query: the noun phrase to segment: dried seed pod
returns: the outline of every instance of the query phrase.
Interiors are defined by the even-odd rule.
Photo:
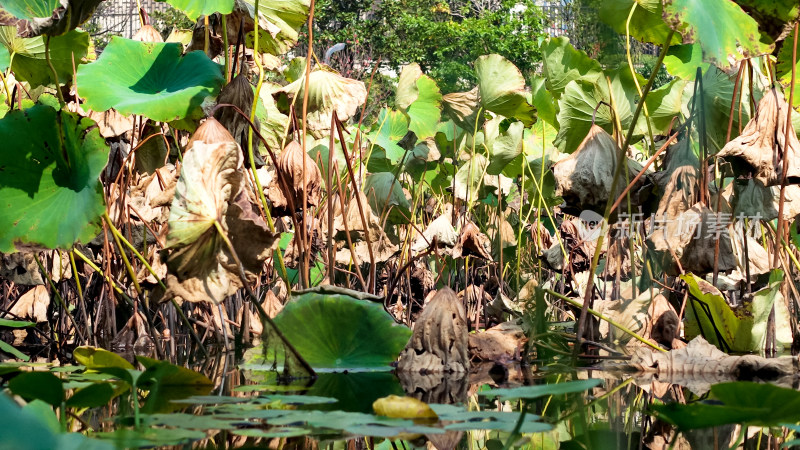
[[[236,143],[236,142],[231,134],[219,121],[212,117],[209,117],[200,125],[190,138],[186,149],[190,149],[195,141],[201,141],[207,144],[226,143]]]
[[[247,115],[250,115],[254,98],[254,93],[251,85],[246,76],[240,72],[230,83],[223,87],[218,97],[218,104],[230,104],[234,105]],[[229,107],[222,107],[216,112],[215,116],[223,126],[227,129],[242,148],[246,148],[248,136],[248,121],[234,109]],[[255,123],[257,131],[259,128],[257,119]]]
[[[786,124],[788,105],[779,89],[773,88],[759,102],[756,114],[748,123],[740,136],[727,143],[717,155],[730,163],[736,176],[746,176],[750,174],[766,186],[780,185],[783,176],[784,162],[788,162],[787,179],[788,184],[800,184],[800,165],[797,160],[800,155],[800,143],[790,122],[789,127],[789,138],[787,143],[786,136]]]
[[[143,25],[138,32],[134,34],[131,39],[136,41],[147,42],[155,42],[160,43],[164,41],[161,35],[153,26],[149,25]]]
[[[279,188],[287,199],[292,199],[294,207],[298,210],[302,209],[303,193],[305,192],[306,206],[318,206],[320,201],[322,178],[320,170],[316,164],[302,149],[301,145],[295,141],[291,141],[286,147],[280,156],[277,167]],[[285,181],[288,186],[281,182],[281,178]],[[305,175],[303,172],[305,159]]]

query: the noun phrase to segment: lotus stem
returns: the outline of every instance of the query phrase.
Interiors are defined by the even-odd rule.
[[[66,103],[60,88],[60,84],[57,72],[55,68],[52,63],[50,56],[50,41],[51,37],[48,33],[45,38],[45,55],[46,61],[52,73],[55,88],[59,102],[62,108],[64,107]]]
[[[272,233],[276,232],[273,220],[256,169],[254,157],[254,126],[256,111],[260,94],[264,79],[264,71],[258,50],[259,32],[259,28],[257,25],[254,34],[254,61],[258,70],[258,80],[249,119],[251,125],[248,130],[248,156],[250,167],[256,187],[259,198],[262,204],[268,226]],[[280,269],[287,288],[287,296],[291,296],[291,283],[288,276],[282,253],[279,249],[276,253]],[[259,0],[255,0],[254,7],[257,22]]]
[[[80,302],[81,308],[83,312],[87,327],[89,335],[93,335],[92,330],[91,316],[87,314],[86,309],[84,296],[73,252],[68,251],[73,277],[75,281]]]
[[[70,313],[66,303],[58,291],[57,287],[48,273],[45,269],[40,260],[37,253],[34,253],[34,258],[40,270],[47,280],[58,302],[64,310],[64,313],[72,324],[75,329],[75,333],[82,342],[89,343],[81,333],[77,323]]]
[[[302,189],[302,218],[301,223],[303,228],[299,236],[303,244],[301,248],[302,253],[300,269],[301,273],[301,282],[305,288],[309,288],[309,275],[310,241],[308,235],[308,228],[306,220],[307,216],[307,189]],[[302,131],[301,142],[302,150],[305,156],[307,149],[306,143],[307,135],[307,117],[311,67],[311,59],[307,56],[306,60],[304,93],[302,107]],[[308,56],[313,55],[313,20],[315,8],[315,0],[311,0],[308,21]],[[305,181],[306,171],[306,158],[302,159],[301,179]]]
[[[654,349],[662,352],[666,352],[668,351],[653,343],[649,340],[639,335],[623,325],[604,315],[591,308],[586,307],[585,310],[589,313],[600,319],[605,321],[625,333]],[[585,301],[583,304],[575,300],[548,289],[543,289],[546,293],[567,302],[576,307],[584,309]],[[580,338],[576,337],[576,341]]]
[[[628,164],[622,164],[625,157],[625,150],[631,141],[635,129],[636,123],[644,105],[647,96],[654,82],[659,69],[662,64],[668,48],[675,31],[671,29],[659,53],[658,59],[643,91],[632,118],[630,127],[628,131],[617,159],[618,163],[614,175],[611,187],[610,192],[616,192],[622,168]],[[577,356],[580,350],[582,337],[586,322],[586,315],[588,311],[594,287],[594,273],[597,267],[605,235],[605,230],[601,230],[596,246],[589,270],[589,276],[580,315],[578,321],[578,326],[576,336],[575,355]],[[612,195],[607,202],[602,228],[606,228],[612,211],[611,207],[614,203]]]
[[[227,29],[227,18],[225,14],[221,14],[221,23],[223,39],[224,49],[224,65],[225,77],[226,83],[230,82],[230,51],[228,34]]]

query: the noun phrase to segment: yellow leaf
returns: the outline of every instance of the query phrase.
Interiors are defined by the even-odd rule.
[[[436,413],[431,409],[429,405],[413,397],[400,397],[395,395],[391,395],[376,400],[373,404],[373,408],[376,414],[393,418],[416,419],[438,419]]]

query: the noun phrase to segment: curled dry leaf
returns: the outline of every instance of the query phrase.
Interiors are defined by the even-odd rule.
[[[101,135],[105,138],[111,138],[119,136],[129,132],[133,129],[133,120],[132,116],[125,116],[121,114],[114,109],[101,112],[90,111],[87,116],[97,123]]]
[[[520,359],[520,354],[527,339],[524,332],[520,326],[513,322],[505,322],[487,330],[477,333],[469,335],[469,349],[473,359],[484,361],[492,361],[500,363],[506,363]]]
[[[603,212],[610,197],[618,195],[624,187],[624,183],[618,183],[616,192],[612,193],[611,189],[619,152],[619,148],[614,140],[607,132],[597,125],[593,125],[588,134],[575,152],[554,164],[552,168],[555,179],[555,195],[562,197],[567,205],[577,211],[590,210]],[[634,178],[643,167],[636,162],[626,158],[630,179]]]
[[[230,104],[234,105],[247,115],[249,116],[251,112],[254,98],[254,92],[245,74],[239,73],[233,80],[222,88],[217,100],[217,104]],[[230,107],[221,107],[214,116],[230,132],[234,139],[242,148],[246,148],[247,144],[249,124],[247,120],[243,117],[234,109]],[[259,124],[257,119],[255,123],[257,131],[259,128]]]
[[[51,299],[49,289],[42,285],[38,285],[21,295],[9,312],[12,315],[20,318],[32,320],[37,323],[48,321],[47,312]]]
[[[205,27],[202,21],[198,21],[193,29],[191,41],[185,50],[186,54],[196,50],[203,51],[205,50]],[[206,54],[212,60],[222,53],[224,42],[223,44],[223,39],[213,33],[209,33],[209,45]]]
[[[800,142],[791,123],[789,123],[789,140],[786,139],[786,124],[788,105],[780,89],[774,87],[759,102],[756,114],[748,123],[740,136],[727,143],[717,155],[730,163],[736,176],[751,176],[766,186],[780,185],[785,169],[788,183],[793,184],[800,183]]]
[[[469,370],[468,335],[465,312],[463,305],[452,290],[446,287],[437,292],[433,299],[424,308],[414,327],[414,331],[410,340],[405,349],[401,354],[397,370],[403,372],[432,373],[465,373]]]
[[[167,261],[169,272],[167,276],[167,299],[176,296],[188,301],[204,301],[219,302],[242,287],[238,266],[219,234],[216,224],[228,235],[241,262],[246,276],[253,276],[261,271],[264,262],[277,238],[271,234],[246,191],[242,171],[241,151],[232,137],[215,119],[209,117],[194,134],[186,151],[180,177],[177,184],[170,214],[166,248],[172,249]]]
[[[303,151],[301,145],[295,141],[291,141],[285,148],[279,157],[277,168],[277,184],[283,199],[277,198],[273,208],[285,203],[289,208],[293,206],[298,211],[302,210],[304,192],[307,206],[314,207],[319,205],[321,195],[322,177],[320,170],[313,160]]]
[[[133,40],[143,42],[164,42],[164,41],[161,35],[153,26],[149,25],[144,25],[130,38]]]
[[[326,134],[330,128],[332,115],[334,111],[340,121],[345,122],[356,114],[357,109],[366,101],[367,92],[364,83],[360,81],[344,77],[326,66],[311,71],[308,86],[308,108],[307,123],[310,131],[319,137]],[[304,75],[297,80],[277,91],[276,94],[281,93],[300,99],[304,98],[306,80]]]
[[[20,285],[43,285],[44,281],[43,277],[34,258],[34,253],[30,252],[15,252],[17,253],[6,254],[0,253],[0,277]]]
[[[148,333],[146,323],[146,319],[141,312],[136,311],[119,331],[111,343],[111,348],[118,351],[127,351],[144,349],[152,346],[153,342]]]
[[[467,221],[462,228],[460,234],[459,239],[452,251],[452,257],[455,258],[470,256],[481,258],[488,261],[493,261],[486,248],[490,246],[490,241],[487,236],[480,232],[479,228],[472,221]]]
[[[733,198],[733,217],[760,217],[761,220],[770,221],[778,217],[780,198],[780,186],[765,187],[758,179],[748,179],[746,180],[737,180],[734,188],[735,194]],[[785,187],[783,216],[784,220],[790,221],[800,214],[800,185],[788,185]]]
[[[452,247],[458,243],[459,235],[455,230],[451,222],[450,214],[442,214],[430,223],[423,232],[422,236],[418,236],[411,248],[416,252],[427,250],[435,241],[435,243]]]

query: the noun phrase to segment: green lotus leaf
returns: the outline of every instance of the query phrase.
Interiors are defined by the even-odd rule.
[[[410,338],[412,330],[396,323],[380,304],[373,301],[359,299],[346,293],[337,294],[311,290],[297,294],[274,319],[275,324],[287,339],[310,365],[316,369],[350,370],[357,369],[389,369],[389,364],[395,360]]]
[[[0,3],[0,7],[17,18],[27,20],[46,18],[51,17],[55,9],[60,6],[60,0],[4,0]]]
[[[763,40],[756,21],[731,0],[673,0],[664,5],[663,18],[672,28],[683,36],[683,43],[698,43],[703,51],[703,59],[723,69],[731,68],[733,62],[771,52],[774,46]]]
[[[777,298],[782,301],[779,292],[784,275],[780,269],[771,271],[767,287],[755,292],[751,301],[736,307],[731,307],[719,291],[709,283],[693,274],[682,275],[681,278],[689,287],[691,303],[686,306],[686,338],[690,339],[701,334],[708,342],[727,352],[755,352],[763,350],[766,337],[766,329],[767,319]]]
[[[367,198],[372,209],[376,216],[381,217],[391,207],[399,208],[404,213],[405,217],[411,217],[408,213],[410,206],[409,202],[404,193],[399,180],[397,180],[394,173],[388,172],[370,173],[366,178],[364,185],[363,191]]]
[[[666,134],[672,122],[673,118],[680,114],[684,98],[683,99],[684,92],[687,82],[679,79],[675,79],[669,83],[657,89],[650,91],[645,101],[652,131],[654,135],[662,134]],[[640,114],[637,125],[637,134],[646,135],[648,131],[645,114]]]
[[[626,23],[634,4],[636,7],[630,20],[629,32],[631,36],[640,41],[663,45],[670,31],[666,23],[662,19],[662,0],[605,0],[598,10],[600,19],[622,35],[626,35]],[[680,36],[675,34],[670,43],[680,44]]]
[[[544,121],[551,127],[558,128],[558,123],[556,119],[557,113],[557,103],[554,98],[552,93],[546,88],[546,81],[543,77],[534,76],[531,80],[532,102],[537,111],[537,116]]]
[[[703,57],[702,50],[699,44],[682,44],[669,47],[663,62],[667,70],[672,75],[687,80],[695,80],[698,66],[703,74],[706,72],[710,64],[703,61]]]
[[[780,81],[786,88],[786,93],[785,97],[788,99],[792,76],[792,50],[794,38],[794,31],[786,38],[786,39],[778,54],[776,66],[776,74]],[[793,104],[794,107],[800,107],[800,58],[795,62],[795,70],[796,74],[795,78]]]
[[[323,132],[330,129],[332,116],[334,111],[341,122],[345,122],[355,114],[359,106],[365,103],[367,92],[363,82],[341,76],[338,72],[325,68],[317,68],[310,73],[308,86],[308,107],[307,122],[309,130],[313,132]],[[305,90],[306,79],[304,75],[275,93],[284,93],[296,99],[296,107],[301,108]]]
[[[510,163],[516,158],[522,154],[523,146],[523,136],[524,126],[522,122],[514,122],[508,126],[506,130],[500,132],[497,138],[495,138],[489,150],[490,154],[490,159],[489,164],[486,170],[487,174],[494,175],[500,174],[506,167]]]
[[[299,36],[298,31],[306,22],[310,7],[310,0],[272,0],[268,1],[260,1],[258,6],[259,12],[259,26],[261,30],[259,36],[259,51],[276,55],[284,54],[296,44]],[[249,16],[253,19],[255,4],[254,0],[242,0],[247,8]],[[248,46],[253,48],[253,33],[249,33],[247,40]]]
[[[676,426],[681,430],[708,428],[726,424],[743,423],[751,425],[769,427],[800,421],[800,393],[793,389],[762,383],[740,381],[715,384],[710,388],[710,397],[715,400],[714,404],[703,402],[696,402],[689,404],[672,403],[652,406],[658,417]]]
[[[477,200],[479,192],[488,163],[485,157],[481,153],[473,154],[470,160],[465,162],[458,170],[455,176],[454,185],[454,196],[459,199],[466,201],[473,202]]]
[[[795,0],[773,0],[769,1],[757,0],[733,0],[747,12],[757,21],[760,30],[768,35],[772,40],[777,41],[785,37],[784,32],[791,27],[791,23],[800,17],[800,3]],[[791,43],[792,39],[787,39],[786,42]]]
[[[570,82],[580,80],[594,83],[602,78],[602,69],[599,63],[581,51],[574,48],[566,37],[549,38],[543,46],[543,64],[542,69],[547,88],[556,99],[560,97]]]
[[[0,122],[0,139],[10,151],[0,152],[0,206],[0,252],[13,252],[24,247],[67,248],[77,241],[88,242],[100,232],[99,218],[105,210],[101,188],[98,178],[107,161],[108,149],[93,121],[68,112],[59,112],[48,106],[37,105],[30,109],[10,111]]]
[[[52,71],[47,64],[45,53],[45,38],[41,36],[32,38],[24,38],[18,37],[16,27],[4,26],[0,28],[0,44],[3,50],[13,57],[12,63],[12,70],[18,79],[27,81],[34,87],[53,83]],[[87,55],[89,43],[89,33],[73,30],[64,35],[50,38],[50,59],[58,75],[60,84],[66,84],[72,80],[73,72],[73,57],[76,64],[80,64],[82,59]],[[7,68],[9,61],[0,61],[0,67]]]
[[[380,113],[371,133],[368,135],[368,139],[376,145],[384,149],[386,158],[394,164],[399,163],[405,153],[404,149],[397,144],[407,133],[409,129],[409,119],[402,112],[390,110],[384,108]]]
[[[528,126],[536,121],[535,109],[529,102],[525,94],[525,80],[518,68],[512,63],[500,55],[492,54],[479,57],[474,63],[478,85],[481,105],[484,109],[506,117],[519,119]]]
[[[13,16],[26,22],[26,31],[24,35],[27,37],[45,34],[52,36],[59,36],[75,29],[91,17],[101,0],[2,0],[0,4],[1,8]],[[67,8],[62,9],[63,5]]]
[[[256,115],[261,127],[260,132],[267,142],[271,149],[276,150],[282,148],[289,122],[289,117],[281,112],[278,108],[272,92],[279,90],[281,87],[275,83],[265,82],[262,86],[256,111]],[[267,150],[259,139],[258,144],[259,153],[263,154],[267,154]]]
[[[182,46],[175,43],[144,43],[114,36],[97,61],[80,67],[77,76],[78,94],[87,100],[83,107],[97,111],[105,111],[113,107],[123,115],[138,114],[154,120],[167,122],[201,114],[200,106],[205,99],[217,95],[224,81],[220,66],[212,61],[200,50],[182,56]]]
[[[627,67],[622,67],[607,74],[611,81],[611,93],[605,79],[598,83],[592,83],[581,80],[571,81],[559,101],[559,108],[558,119],[560,127],[554,143],[560,151],[570,153],[576,150],[588,133],[593,122],[610,133],[613,131],[613,121],[610,110],[607,106],[611,104],[611,96],[613,95],[617,115],[623,130],[627,130],[630,125],[635,107],[635,95],[637,91],[631,73]],[[638,75],[640,86],[644,86],[644,80]],[[606,105],[600,105],[601,100]]]
[[[441,106],[442,96],[436,82],[422,73],[418,64],[414,63],[404,67],[399,78],[395,105],[409,116],[409,130],[415,133],[418,139],[426,139],[436,134],[438,124],[441,118]]]
[[[230,14],[233,10],[234,4],[234,0],[156,0],[159,2],[166,2],[175,8],[181,10],[190,18],[195,19],[201,16],[211,15],[216,12],[223,14]]]

